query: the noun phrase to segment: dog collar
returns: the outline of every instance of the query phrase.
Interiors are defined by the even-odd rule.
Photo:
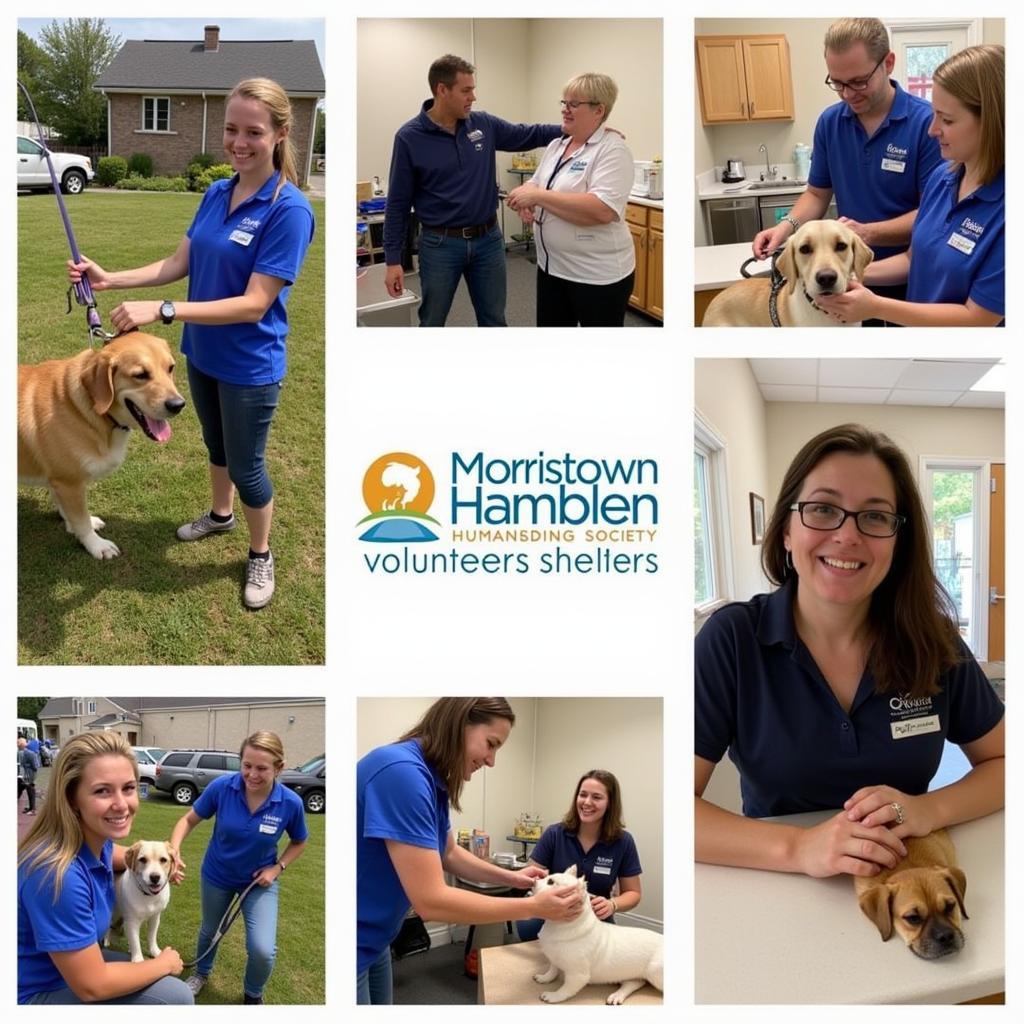
[[[154,896],[162,892],[168,883],[169,877],[165,879],[159,888],[155,892],[148,888],[142,886],[134,872],[132,872],[131,876],[137,886],[142,893],[148,896]]]
[[[812,297],[807,293],[806,288],[802,286],[803,293],[809,304],[816,310],[826,316],[831,316],[827,312],[817,305]],[[839,322],[845,323],[846,321],[839,318]]]
[[[116,428],[127,432],[131,428],[121,424],[113,417],[107,412],[106,417]]]

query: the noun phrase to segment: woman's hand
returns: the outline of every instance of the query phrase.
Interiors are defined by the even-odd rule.
[[[575,919],[582,911],[583,907],[579,887],[575,885],[567,886],[545,886],[533,897],[538,916],[548,920],[567,921]]]
[[[276,863],[253,872],[253,876],[260,887],[269,887],[283,873]]]
[[[520,870],[510,872],[511,877],[510,882],[515,888],[524,889],[528,889],[532,888],[534,881],[546,877],[549,873],[547,869],[533,864],[529,864]]]
[[[906,854],[906,849],[900,838],[891,830],[883,826],[869,826],[864,822],[851,820],[846,810],[816,826],[805,830],[798,841],[796,852],[796,862],[799,870],[812,877],[827,877],[843,873],[862,876],[873,876],[883,869],[893,869]]]
[[[530,182],[526,182],[510,191],[507,196],[506,202],[510,209],[518,211],[526,207],[535,207],[544,191]]]
[[[876,317],[876,303],[878,297],[855,278],[851,278],[846,292],[839,295],[815,296],[814,303],[827,313],[842,321],[850,323]]]
[[[69,259],[67,263],[69,280],[76,285],[81,279],[83,273],[87,273],[91,288],[95,291],[107,290],[110,286],[108,280],[109,276],[105,270],[97,264],[87,258],[84,254],[80,254],[81,260],[77,263]]]
[[[535,207],[522,207],[516,211],[521,220],[524,225],[532,225],[535,221]]]
[[[614,912],[614,908],[611,900],[595,895],[590,897],[590,904],[595,914],[600,920],[604,920],[612,916]]]
[[[168,844],[169,848],[175,859],[175,866],[169,878],[170,883],[174,885],[179,885],[185,880],[186,865],[179,852],[176,848]]]
[[[127,301],[114,308],[110,316],[112,325],[117,329],[118,333],[123,333],[156,322],[161,319],[160,314],[161,301],[154,300]]]
[[[163,948],[156,959],[166,970],[166,974],[178,975],[182,972],[184,965],[180,954],[174,949],[168,946]]]
[[[889,786],[869,786],[859,790],[844,803],[848,819],[867,827],[884,826],[900,839],[912,836],[926,836],[935,829],[922,798],[908,795]]]

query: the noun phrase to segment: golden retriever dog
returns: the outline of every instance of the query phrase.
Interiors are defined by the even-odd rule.
[[[151,440],[162,444],[172,436],[168,419],[178,414],[186,404],[174,385],[174,359],[164,339],[136,331],[119,337],[102,348],[86,350],[71,358],[18,367],[18,474],[20,483],[48,487],[67,529],[97,560],[119,556],[119,547],[96,533],[105,523],[87,512],[86,490],[90,483],[115,471],[124,460],[131,431],[136,428]]]
[[[849,228],[835,220],[818,220],[805,223],[789,238],[775,265],[786,281],[778,293],[777,305],[780,327],[860,326],[860,322],[844,323],[827,314],[814,304],[818,296],[844,293],[851,278],[860,278],[873,257],[871,249]],[[770,279],[757,277],[741,281],[725,289],[710,303],[703,320],[703,327],[750,326],[772,326],[769,309]]]

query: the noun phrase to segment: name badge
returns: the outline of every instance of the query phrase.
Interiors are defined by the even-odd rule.
[[[480,130],[474,130],[469,132],[467,136],[468,140],[472,142],[477,142],[483,138],[483,132]]]
[[[273,835],[277,833],[277,826],[272,824],[261,823],[259,827],[259,831],[264,834]]]
[[[570,172],[577,172],[585,170],[587,166],[587,161],[582,159],[576,159],[571,165],[569,169]]]
[[[901,173],[905,173],[906,163],[904,162],[886,158],[881,159],[881,169],[892,172]]]
[[[611,871],[610,867],[598,865],[596,865],[592,871],[593,874],[610,875]]]
[[[954,232],[946,243],[966,255],[972,255],[976,242]]]
[[[925,734],[940,731],[940,724],[938,715],[905,720],[891,723],[892,739],[897,740],[921,734]]]
[[[253,239],[254,235],[236,228],[229,237],[232,241],[247,247]]]

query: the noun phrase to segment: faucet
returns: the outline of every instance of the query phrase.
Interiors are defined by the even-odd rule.
[[[766,165],[765,171],[761,173],[761,180],[774,181],[778,174],[778,170],[777,166],[773,167],[770,164],[766,145],[763,144],[759,146],[759,151],[765,155]]]

